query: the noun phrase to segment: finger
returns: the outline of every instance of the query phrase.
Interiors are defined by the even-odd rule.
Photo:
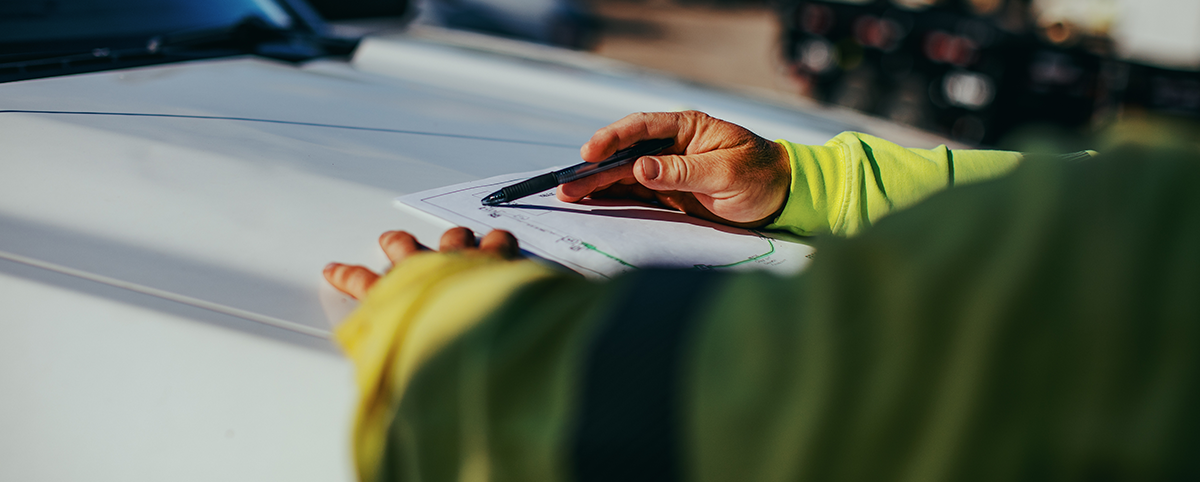
[[[685,146],[695,128],[696,119],[704,114],[697,112],[660,112],[658,113],[639,113],[631,114],[597,131],[588,142],[581,147],[581,157],[588,162],[598,162],[605,159],[621,149],[643,140],[662,138],[671,138],[676,140],[676,147]]]
[[[634,166],[633,173],[638,182],[650,189],[658,191],[679,191],[712,194],[734,190],[740,183],[729,167],[730,163],[725,152],[716,151],[701,154],[646,156],[638,160]]]
[[[652,203],[658,203],[657,193],[639,184],[634,183],[630,184],[616,183],[611,186],[597,191],[589,196],[594,199],[629,199]]]
[[[408,233],[403,231],[389,231],[384,233],[380,236],[379,241],[381,247],[394,266],[411,255],[421,251],[427,250],[415,237]]]
[[[560,185],[557,194],[558,199],[565,202],[576,202],[588,196],[594,192],[604,189],[613,184],[627,180],[634,181],[633,168],[632,164],[615,168],[574,181]]]
[[[474,247],[475,245],[475,238],[474,234],[470,229],[463,227],[457,227],[447,230],[440,239],[439,251],[456,251]]]
[[[681,211],[691,216],[722,224],[738,227],[747,228],[760,227],[770,223],[764,221],[755,221],[759,218],[753,217],[743,217],[736,216],[732,217],[737,221],[726,217],[717,215],[702,201],[694,193],[676,192],[662,192],[656,193],[661,204]],[[705,198],[712,202],[711,198]]]
[[[379,275],[362,266],[355,266],[332,263],[325,267],[323,273],[326,279],[332,286],[356,299],[361,299],[365,297],[367,292],[375,283],[379,279]]]
[[[502,230],[493,230],[483,237],[479,246],[480,251],[499,256],[505,259],[511,259],[517,257],[519,253],[519,249],[517,240],[510,232]]]
[[[691,193],[674,191],[672,192],[660,192],[656,193],[659,201],[664,206],[678,210],[690,216],[722,224],[738,226],[741,223],[735,223],[714,214]]]

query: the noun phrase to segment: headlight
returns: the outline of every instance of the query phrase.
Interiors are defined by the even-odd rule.
[[[988,106],[994,98],[995,92],[993,81],[987,76],[971,72],[959,71],[948,74],[943,81],[943,93],[948,102],[957,106],[975,110]]]
[[[801,64],[810,71],[816,73],[822,73],[830,69],[837,61],[835,48],[828,41],[822,38],[813,38],[804,42],[800,48]]]

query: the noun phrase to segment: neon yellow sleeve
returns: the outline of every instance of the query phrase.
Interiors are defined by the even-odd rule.
[[[787,149],[792,169],[792,179],[789,197],[781,214],[768,228],[789,231],[801,235],[833,234],[839,236],[853,236],[889,213],[909,206],[946,187],[971,183],[1000,176],[1015,168],[1024,156],[1017,152],[981,150],[950,150],[943,145],[933,149],[910,149],[866,134],[846,132],[835,137],[822,146],[801,145],[782,140],[777,141]]]
[[[518,287],[556,272],[530,260],[510,262],[483,255],[429,253],[416,255],[405,261],[376,283],[358,308],[335,332],[335,338],[355,366],[359,402],[354,430],[355,460],[361,481],[375,480],[374,470],[378,466],[395,406],[414,373],[434,354],[455,338],[476,324],[506,299]]]

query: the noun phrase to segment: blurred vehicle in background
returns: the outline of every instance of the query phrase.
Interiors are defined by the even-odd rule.
[[[0,2],[0,82],[181,61],[249,54],[286,61],[301,61],[328,55],[345,55],[353,51],[356,41],[323,35],[324,21],[303,1],[260,2],[253,0],[216,0],[207,3],[178,1],[124,0],[112,5],[81,1],[36,0],[27,2]]]
[[[580,50],[588,50],[596,40],[598,21],[581,2],[574,0],[419,0],[417,23],[466,30]]]
[[[1125,111],[1162,113],[1192,118],[1200,118],[1200,73],[1192,70],[1173,69],[1135,63],[1120,63],[1115,66],[1112,76],[1114,80],[1110,93],[1113,102],[1120,106]]]
[[[1017,126],[1032,123],[1048,123],[1074,129],[1087,124],[1101,99],[1100,74],[1105,45],[1091,38],[1068,45],[1050,43],[1039,37],[1030,17],[1028,3],[1021,0],[993,1],[985,11],[972,2],[945,2],[930,4],[881,0],[864,3],[807,0],[787,3],[781,11],[784,36],[784,54],[793,74],[807,86],[809,96],[944,133],[963,142],[993,144]]]
[[[309,0],[314,8],[326,19],[332,21],[377,18],[392,18],[394,28],[410,23],[464,30],[579,50],[588,50],[597,39],[599,21],[582,2],[575,0],[411,0]]]
[[[407,21],[413,12],[409,0],[308,0],[309,4],[327,21],[334,21],[352,19],[377,18],[391,18],[402,22]]]
[[[1079,29],[1068,22],[1039,18],[1028,0],[870,0],[863,2],[820,0],[799,0],[780,3],[784,59],[806,95],[945,134],[963,142],[994,145],[1016,129],[1028,125],[1048,125],[1075,131],[1106,121],[1128,108],[1197,116],[1196,98],[1200,95],[1200,74],[1145,65],[1133,59],[1116,59],[1110,37]]]

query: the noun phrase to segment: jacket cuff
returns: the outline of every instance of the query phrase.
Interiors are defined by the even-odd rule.
[[[830,233],[840,214],[840,206],[829,206],[830,198],[827,191],[829,187],[837,188],[838,180],[845,177],[844,169],[836,169],[844,163],[839,161],[836,148],[797,144],[784,140],[776,140],[788,153],[791,170],[791,181],[787,200],[779,216],[764,229],[788,231],[801,236],[808,236]]]

